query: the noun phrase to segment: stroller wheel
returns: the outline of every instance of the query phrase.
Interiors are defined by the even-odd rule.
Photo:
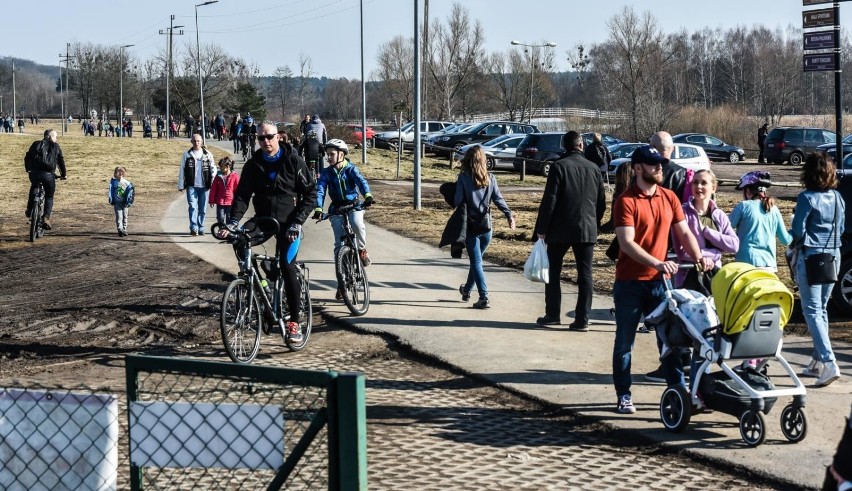
[[[766,430],[765,419],[762,411],[746,410],[741,414],[739,424],[740,433],[743,439],[749,446],[754,447],[761,445],[765,441],[766,435]]]
[[[784,408],[781,414],[781,430],[785,437],[792,443],[796,443],[804,439],[807,433],[807,418],[803,408],[794,406],[790,404]]]
[[[690,423],[692,405],[690,395],[686,388],[680,385],[667,387],[661,398],[660,405],[660,417],[665,427],[668,431],[677,433],[682,431]]]

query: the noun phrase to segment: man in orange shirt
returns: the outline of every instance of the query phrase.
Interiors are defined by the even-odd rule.
[[[616,277],[613,290],[616,322],[616,334],[613,352],[613,379],[618,399],[617,412],[627,414],[635,412],[631,394],[631,359],[636,329],[642,315],[647,315],[665,299],[665,288],[661,274],[674,275],[679,267],[676,262],[666,260],[669,234],[674,233],[689,255],[704,271],[713,268],[712,260],[704,258],[694,237],[688,229],[679,199],[673,192],[662,187],[663,177],[662,166],[666,159],[649,144],[635,149],[631,159],[635,177],[632,183],[616,201],[613,209],[614,225],[621,250],[616,265]],[[678,357],[667,357],[662,360],[668,385],[684,384],[682,361]]]

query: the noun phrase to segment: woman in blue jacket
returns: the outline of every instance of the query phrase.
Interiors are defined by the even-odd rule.
[[[825,386],[840,378],[840,372],[832,349],[828,331],[829,327],[827,312],[827,306],[834,283],[809,285],[805,264],[807,257],[819,253],[828,253],[834,256],[834,267],[839,271],[841,237],[844,232],[845,212],[845,202],[836,190],[837,182],[835,166],[823,151],[809,154],[803,166],[800,179],[806,190],[798,195],[792,224],[792,233],[798,252],[798,259],[795,266],[795,279],[798,284],[804,318],[813,340],[814,348],[811,362],[801,373],[805,376],[817,376],[816,386]]]
[[[475,145],[468,150],[462,160],[461,172],[458,177],[454,203],[456,207],[466,206],[467,218],[465,243],[470,263],[467,281],[459,289],[463,301],[469,301],[472,288],[476,284],[480,299],[472,307],[479,309],[485,309],[490,307],[487,287],[482,266],[482,257],[492,238],[492,222],[490,210],[491,202],[495,203],[506,218],[511,229],[515,229],[515,220],[497,185],[496,179],[487,171],[485,154],[481,146]]]

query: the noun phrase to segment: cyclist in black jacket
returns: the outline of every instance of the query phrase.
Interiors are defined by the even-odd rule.
[[[57,134],[55,130],[49,129],[44,132],[43,140],[33,142],[26,154],[24,160],[27,173],[31,182],[31,186],[26,208],[26,217],[30,216],[35,193],[39,182],[43,185],[45,192],[45,204],[43,216],[43,227],[47,230],[51,229],[49,221],[52,212],[55,190],[55,172],[58,165],[60,172],[60,179],[66,180],[66,168],[63,153],[57,141]]]
[[[232,205],[228,227],[232,229],[237,226],[245,213],[251,200],[256,216],[276,218],[282,227],[277,239],[277,243],[290,317],[287,323],[288,333],[295,344],[300,342],[302,335],[299,327],[301,303],[300,287],[295,266],[295,261],[302,232],[302,226],[315,204],[317,192],[315,179],[303,160],[289,143],[280,143],[276,126],[268,121],[258,126],[257,139],[260,147],[243,167]],[[219,233],[220,240],[226,238],[230,232],[224,226]]]

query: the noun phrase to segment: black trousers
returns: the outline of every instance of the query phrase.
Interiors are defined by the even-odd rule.
[[[36,189],[39,182],[43,185],[45,192],[45,204],[43,216],[48,219],[51,216],[53,205],[56,186],[55,180],[57,176],[52,172],[42,172],[34,171],[29,173],[29,178],[31,182],[31,186],[27,204],[27,211],[31,212]]]
[[[759,142],[758,145],[759,146],[759,150],[758,163],[764,163],[764,152],[765,144]]]
[[[588,317],[592,302],[593,292],[592,264],[593,260],[594,243],[585,243],[555,244],[547,243],[547,249],[549,264],[549,281],[545,287],[545,312],[547,316],[561,318],[561,286],[560,281],[563,259],[569,248],[573,250],[575,261],[577,265],[578,278],[577,282],[579,290],[575,311],[575,322],[583,325],[588,324]]]

